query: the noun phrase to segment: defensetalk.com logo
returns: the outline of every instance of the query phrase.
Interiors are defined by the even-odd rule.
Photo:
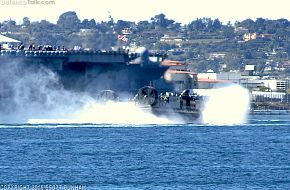
[[[0,5],[54,5],[56,4],[55,0],[0,0]]]

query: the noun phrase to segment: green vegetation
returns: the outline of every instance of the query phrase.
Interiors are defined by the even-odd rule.
[[[262,18],[258,18],[255,20],[248,19],[234,24],[228,23],[224,24],[217,19],[205,18],[200,18],[191,22],[186,25],[182,25],[174,20],[169,19],[163,14],[156,15],[149,20],[141,21],[137,23],[121,20],[115,21],[111,18],[106,22],[98,22],[93,19],[89,20],[88,19],[80,20],[75,12],[72,11],[61,14],[56,24],[44,20],[37,22],[30,22],[29,17],[24,17],[21,25],[12,20],[5,21],[0,24],[0,32],[14,38],[20,40],[27,46],[33,43],[37,45],[52,45],[69,48],[76,46],[93,49],[109,49],[113,46],[127,45],[130,46],[143,46],[151,50],[167,52],[170,60],[171,59],[187,62],[192,70],[199,72],[203,72],[209,69],[216,71],[243,70],[246,64],[256,65],[257,71],[259,75],[271,74],[285,77],[290,73],[290,65],[289,60],[290,54],[290,22],[286,19],[271,20]],[[118,34],[124,34],[128,40],[127,42],[121,42],[118,38]],[[251,33],[254,37],[246,42],[244,36],[247,33]],[[289,66],[284,68],[288,63]]]

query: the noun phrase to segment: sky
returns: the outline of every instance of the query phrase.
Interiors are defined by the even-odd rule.
[[[254,20],[261,17],[263,18],[274,19],[285,18],[290,20],[290,0],[277,0],[273,1],[262,0],[0,0],[0,21],[12,19],[18,23],[22,22],[23,17],[29,17],[31,21],[39,21],[44,19],[54,23],[56,23],[60,15],[67,11],[75,11],[80,19],[94,19],[98,22],[103,21],[107,21],[110,14],[115,21],[120,20],[133,21],[138,22],[142,20],[150,20],[150,18],[160,13],[164,13],[168,19],[172,19],[185,25],[198,18],[209,17],[214,19],[218,18],[225,24],[229,21],[233,23],[236,21],[241,21],[250,18]],[[50,1],[54,4],[42,4],[45,3],[50,3],[47,1]]]

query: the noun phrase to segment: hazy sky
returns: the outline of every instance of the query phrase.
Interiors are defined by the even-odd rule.
[[[163,13],[169,18],[181,23],[186,24],[198,18],[206,17],[219,18],[224,24],[228,21],[235,22],[236,20],[240,21],[248,18],[255,19],[260,17],[272,19],[285,18],[290,20],[290,0],[43,0],[46,1],[54,1],[55,5],[32,5],[31,3],[35,1],[42,2],[42,0],[0,0],[0,21],[7,20],[11,18],[17,22],[21,22],[23,17],[28,16],[32,22],[33,21],[45,19],[55,23],[58,19],[59,15],[67,11],[75,11],[81,20],[86,18],[90,19],[94,18],[98,22],[102,20],[108,20],[109,14],[116,20],[120,19],[124,20],[133,21],[148,20],[155,15]],[[15,5],[15,3],[21,4],[23,5]]]

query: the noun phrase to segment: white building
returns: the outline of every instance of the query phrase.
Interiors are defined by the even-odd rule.
[[[216,83],[225,82],[240,83],[241,79],[241,73],[239,72],[222,72],[220,73],[209,72],[205,73],[198,73],[198,76],[197,76],[201,84],[202,83]],[[206,84],[203,85],[207,86]],[[201,88],[201,86],[198,87]],[[209,84],[208,86],[210,86]]]
[[[270,91],[285,91],[287,89],[287,85],[285,80],[281,80],[274,79],[270,80],[261,80],[261,82],[263,82],[265,87],[269,88],[270,89],[272,90]]]
[[[174,44],[180,47],[181,45],[185,40],[185,38],[181,36],[175,36],[163,35],[165,36],[161,37],[160,42],[164,43],[173,44]]]
[[[253,90],[258,90],[262,87],[265,87],[269,89],[269,91],[273,92],[282,91],[286,91],[287,89],[287,82],[284,80],[271,79],[267,80],[259,80],[247,79],[245,78],[241,80],[240,84],[246,88]]]
[[[253,101],[266,101],[268,100],[273,101],[277,101],[282,102],[286,100],[286,93],[282,92],[266,92],[256,91],[252,91],[251,93],[251,97]]]

